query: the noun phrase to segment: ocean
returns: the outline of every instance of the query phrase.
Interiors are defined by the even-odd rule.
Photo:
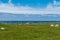
[[[60,22],[60,21],[0,21],[0,23],[7,24],[20,24],[31,23],[43,23],[54,22]]]

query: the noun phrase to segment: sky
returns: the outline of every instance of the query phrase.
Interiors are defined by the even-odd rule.
[[[0,12],[10,13],[17,14],[60,14],[60,0],[0,0]]]
[[[0,21],[60,21],[60,17],[59,19],[60,15],[60,0],[0,0]],[[22,16],[22,14],[23,14],[23,15]],[[46,15],[45,16],[45,14],[46,14]],[[49,14],[50,14],[50,15],[49,16]],[[52,15],[51,16],[51,14],[52,14]]]
[[[27,6],[25,5],[32,7],[40,7],[47,6],[49,2],[50,3],[53,3],[53,0],[11,0],[11,4],[12,3],[15,5]],[[1,0],[0,2],[7,3],[8,3],[9,0]]]

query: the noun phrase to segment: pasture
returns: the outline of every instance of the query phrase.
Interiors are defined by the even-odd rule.
[[[60,23],[54,23],[52,24],[59,24],[59,27],[53,27],[55,26],[51,27],[50,25],[53,23],[41,23],[43,24],[0,24],[0,28],[1,28],[2,27],[6,28],[4,29],[6,30],[2,30],[0,29],[0,36],[0,40],[60,40]]]

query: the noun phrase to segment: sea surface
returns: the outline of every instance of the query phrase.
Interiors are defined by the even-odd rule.
[[[60,22],[60,21],[0,21],[0,23],[7,24],[20,24],[31,23],[43,23],[54,22]]]

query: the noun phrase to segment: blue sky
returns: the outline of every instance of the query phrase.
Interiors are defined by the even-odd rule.
[[[57,14],[56,13],[60,14],[60,9],[59,11],[60,7],[60,0],[0,0],[0,12],[4,12],[11,13],[20,14],[24,13],[23,14],[37,14],[35,13],[40,14],[51,14],[49,13],[53,14]],[[31,13],[29,13],[29,12],[30,12]]]
[[[17,4],[24,6],[29,5],[27,6],[34,7],[45,7],[49,4],[47,3],[53,3],[53,0],[11,0],[11,2],[15,5],[19,5]],[[7,3],[8,3],[9,0],[0,0],[0,2]],[[56,1],[60,1],[60,0],[56,0]]]
[[[0,20],[20,20],[20,21],[23,20],[24,21],[25,18],[25,22],[27,20],[28,21],[28,20],[30,21],[33,20],[34,21],[35,20],[35,21],[43,20],[44,21],[45,20],[55,21],[56,20],[56,21],[59,21],[60,19],[59,17],[60,17],[60,0],[0,0],[0,12],[2,12],[0,13]],[[54,14],[55,16],[48,16],[49,15],[45,16],[45,14]],[[20,14],[24,14],[27,15],[28,17],[22,15],[22,16]],[[27,14],[31,14],[31,16],[28,16]],[[55,15],[58,14],[59,16]],[[7,14],[4,14],[4,13],[7,13]],[[36,14],[38,14],[37,16]],[[12,14],[10,15],[10,14]],[[32,15],[32,14],[34,14]],[[39,16],[39,15],[41,15]],[[2,14],[1,13],[2,13]],[[42,15],[42,16],[41,16]]]

